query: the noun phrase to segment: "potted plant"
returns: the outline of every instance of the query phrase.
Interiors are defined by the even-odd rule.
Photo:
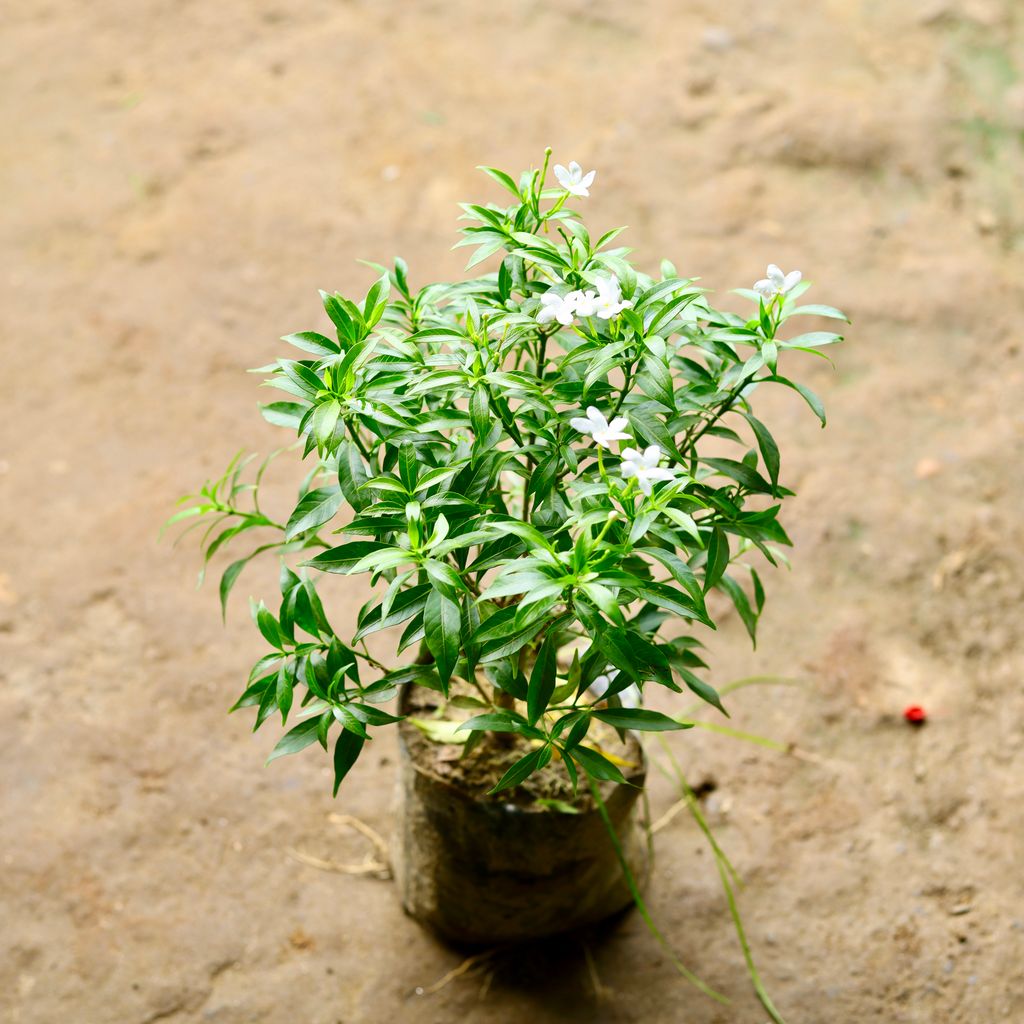
[[[646,765],[638,734],[684,728],[688,722],[644,705],[651,686],[692,693],[724,713],[718,693],[701,675],[699,630],[715,628],[705,598],[716,589],[731,601],[753,639],[764,600],[757,560],[775,565],[789,539],[777,517],[783,497],[778,446],[751,408],[755,390],[770,383],[794,390],[825,424],[819,399],[779,367],[792,351],[815,353],[841,337],[821,330],[783,338],[794,318],[845,318],[832,307],[799,304],[808,284],[771,266],[765,279],[737,294],[754,305],[749,316],[718,310],[698,283],[664,261],[656,278],[634,269],[615,229],[594,237],[571,204],[588,195],[595,176],[573,163],[548,178],[549,152],[542,166],[515,179],[498,169],[482,168],[507,195],[505,203],[465,204],[461,245],[475,247],[467,269],[491,260],[497,269],[458,283],[413,284],[402,259],[385,269],[361,302],[322,292],[331,334],[305,330],[282,339],[299,352],[264,368],[268,384],[286,396],[263,407],[263,416],[299,438],[289,450],[309,464],[292,514],[279,523],[262,512],[258,492],[268,459],[251,480],[240,457],[172,518],[206,524],[204,560],[256,531],[261,542],[227,567],[219,585],[223,604],[247,562],[260,553],[282,556],[279,605],[253,604],[253,617],[268,646],[234,708],[253,708],[256,729],[277,713],[287,727],[270,759],[318,744],[333,755],[335,793],[376,730],[397,724],[402,751],[399,824],[393,855],[403,901],[410,912],[449,939],[492,943],[555,932],[605,917],[628,904],[646,870],[647,847],[637,821]],[[336,626],[326,616],[319,589],[338,584],[364,587],[367,598],[354,622]],[[382,630],[394,631],[393,658],[371,654],[366,638]]]

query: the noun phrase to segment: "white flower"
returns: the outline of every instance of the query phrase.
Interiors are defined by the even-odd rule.
[[[767,267],[766,278],[755,283],[754,290],[766,298],[770,299],[777,295],[786,295],[802,280],[802,273],[796,270],[785,275],[776,264],[771,264]]]
[[[572,161],[567,169],[559,164],[554,166],[554,175],[563,188],[571,194],[583,197],[589,196],[589,189],[595,178],[597,172],[593,170],[584,175],[578,162]]]
[[[598,294],[596,298],[592,300],[597,317],[608,320],[616,316],[625,309],[633,307],[632,301],[622,301],[620,286],[616,276],[612,276],[605,278],[597,278],[596,283]]]
[[[632,448],[627,448],[622,451],[622,462],[620,471],[624,479],[635,478],[641,491],[646,495],[651,495],[654,482],[673,480],[676,469],[658,466],[662,454],[659,445],[651,445],[642,453]]]
[[[599,446],[610,448],[611,441],[630,440],[629,435],[623,432],[623,428],[629,423],[625,417],[616,417],[609,423],[605,416],[595,407],[587,407],[587,417],[575,417],[570,420],[570,425],[581,433],[591,436]]]
[[[581,291],[574,291],[567,296],[567,300],[573,300],[576,315],[580,317],[592,317],[597,311],[597,297],[595,292],[589,290],[585,292]]]
[[[539,323],[546,323],[555,320],[566,327],[574,322],[575,306],[574,292],[565,296],[549,291],[541,295],[541,307],[536,318]]]

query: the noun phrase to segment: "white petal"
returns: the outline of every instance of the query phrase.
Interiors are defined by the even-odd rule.
[[[802,279],[802,272],[795,270],[786,275],[783,284],[783,291],[788,292],[794,288]]]
[[[756,292],[767,298],[771,297],[774,289],[771,282],[765,278],[755,283],[753,287]]]
[[[546,323],[551,321],[555,316],[555,311],[550,305],[542,308],[538,313],[536,318],[539,323]]]
[[[596,176],[596,171],[592,170],[583,177],[580,183],[583,187],[588,188],[593,184]]]
[[[584,434],[589,434],[592,427],[591,420],[579,417],[574,417],[569,420],[571,426],[576,430]]]
[[[593,424],[602,426],[604,428],[608,428],[608,423],[606,418],[597,407],[591,406],[586,408],[586,413]]]
[[[652,466],[656,466],[661,456],[661,450],[659,445],[655,444],[648,447],[644,453],[644,461]]]
[[[622,431],[628,424],[628,419],[625,417],[617,417],[610,422],[609,427],[612,431]]]
[[[579,163],[575,161],[571,161],[569,165],[569,171],[575,182],[579,182],[582,175],[582,169]]]
[[[766,276],[775,287],[782,287],[785,277],[778,265],[771,264],[767,267]]]
[[[642,476],[638,476],[638,484],[642,493],[649,496],[652,492],[653,485],[649,478]]]

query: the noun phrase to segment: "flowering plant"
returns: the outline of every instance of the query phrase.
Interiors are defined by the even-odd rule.
[[[219,584],[223,603],[249,559],[266,550],[298,557],[282,563],[278,614],[261,601],[252,612],[270,651],[257,662],[236,708],[255,707],[257,728],[275,712],[298,719],[270,757],[334,741],[334,793],[374,729],[399,720],[381,707],[403,683],[429,687],[470,715],[448,734],[472,749],[487,732],[518,734],[523,753],[493,788],[510,788],[557,757],[570,777],[621,781],[624,776],[588,733],[596,720],[618,730],[669,730],[686,723],[641,705],[645,684],[692,692],[723,712],[718,693],[704,678],[695,627],[714,628],[705,597],[714,588],[728,596],[753,639],[765,596],[754,558],[776,564],[789,540],[778,518],[781,499],[794,493],[780,483],[780,449],[750,404],[758,386],[775,383],[798,393],[825,425],[817,396],[779,369],[794,351],[814,353],[841,338],[823,331],[780,337],[794,317],[846,318],[834,307],[798,304],[809,284],[771,265],[764,280],[736,293],[756,305],[749,317],[716,309],[703,288],[664,261],[657,279],[634,269],[614,229],[594,238],[568,202],[588,196],[596,172],[557,165],[548,184],[548,153],[541,168],[514,178],[497,169],[481,168],[510,196],[506,204],[465,204],[461,246],[475,246],[467,270],[501,253],[497,270],[465,281],[413,287],[403,260],[382,272],[361,303],[322,292],[333,335],[304,331],[282,339],[303,353],[266,367],[267,384],[288,396],[263,407],[265,419],[297,433],[303,457],[314,457],[288,521],[276,523],[261,511],[258,498],[266,462],[250,484],[240,459],[172,519],[214,519],[204,538],[205,559],[253,529],[273,535],[226,569]],[[337,575],[364,575],[373,591],[352,629],[338,633],[324,612],[317,587]],[[396,651],[419,650],[411,664],[386,666],[366,648],[367,635],[401,625]]]

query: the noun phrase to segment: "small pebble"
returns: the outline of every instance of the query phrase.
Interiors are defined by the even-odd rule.
[[[702,34],[702,43],[706,48],[715,52],[724,52],[732,48],[735,44],[735,36],[728,29],[718,26],[713,26],[704,30]]]
[[[992,210],[984,209],[978,212],[975,220],[976,226],[980,233],[987,235],[995,232],[999,225],[998,219]]]

